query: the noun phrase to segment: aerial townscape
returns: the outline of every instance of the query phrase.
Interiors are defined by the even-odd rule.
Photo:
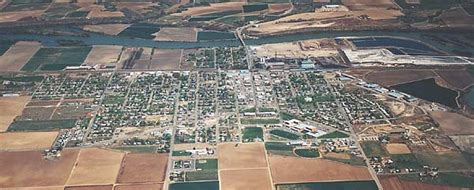
[[[0,0],[0,190],[267,190],[474,190],[474,0]]]

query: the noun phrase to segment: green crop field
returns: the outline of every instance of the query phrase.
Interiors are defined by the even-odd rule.
[[[68,66],[76,66],[81,65],[87,56],[91,49],[91,47],[62,47],[60,48],[41,48],[24,66],[21,70],[24,71],[48,70],[61,70]]]
[[[295,152],[298,156],[311,158],[315,158],[320,156],[319,151],[316,149],[296,149]]]
[[[263,140],[263,129],[259,127],[246,127],[243,131],[243,139],[244,141],[249,140],[247,141],[252,141],[256,138],[259,138]]]
[[[89,11],[74,11],[69,13],[68,14],[67,12],[66,17],[79,18],[85,18],[89,13]]]
[[[467,160],[466,159],[463,154],[454,152],[450,152],[448,153],[415,153],[416,158],[417,158],[422,165],[427,165],[433,167],[437,167],[440,169],[447,169],[451,170],[456,169],[472,169],[474,165]]]
[[[44,78],[44,76],[16,76],[12,77],[0,76],[0,81],[9,80],[7,81],[24,82],[41,82]]]
[[[0,56],[2,56],[15,42],[16,41],[10,40],[0,40]]]
[[[340,182],[321,182],[305,183],[285,184],[281,184],[277,185],[277,190],[376,190],[378,189],[376,183],[373,181],[342,181]]]
[[[185,181],[193,181],[214,180],[218,180],[218,174],[217,170],[201,170],[199,171],[186,172],[185,175]]]
[[[2,12],[7,12],[24,11],[28,11],[43,10],[47,9],[47,8],[49,5],[49,3],[22,3],[16,4],[12,3],[6,7],[2,9]]]
[[[169,189],[172,190],[219,190],[219,182],[217,181],[211,181],[207,182],[197,182],[179,183],[174,183],[170,184]]]
[[[271,129],[270,134],[280,137],[292,140],[296,140],[300,138],[299,136],[293,133],[288,132],[283,130],[277,129],[273,130],[272,131]]]
[[[383,147],[381,142],[369,141],[364,141],[366,142],[361,142],[361,145],[367,157],[380,156],[388,156],[388,153],[384,147]]]
[[[76,120],[74,119],[68,119],[64,120],[54,120],[34,121],[16,121],[11,124],[8,129],[8,131],[45,131],[61,129],[69,129],[73,127],[74,127]]]

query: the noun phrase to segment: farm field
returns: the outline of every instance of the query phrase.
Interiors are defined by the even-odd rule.
[[[83,26],[83,30],[88,31],[100,33],[103,33],[109,35],[117,35],[131,25],[127,24],[101,24],[99,25],[87,25]]]
[[[474,84],[474,78],[470,73],[465,70],[436,70],[435,72],[442,78],[452,87],[459,90],[463,90],[469,87]]]
[[[414,181],[403,180],[396,176],[379,176],[380,181],[382,186],[384,189],[399,190],[411,189],[428,190],[461,190],[461,188],[453,187],[442,185],[438,185],[425,183]]]
[[[74,127],[74,125],[76,121],[75,119],[67,119],[63,120],[52,120],[32,121],[16,121],[11,124],[8,129],[8,131],[47,131],[59,129],[65,129]]]
[[[326,181],[346,181],[372,180],[372,179],[367,167],[363,166],[355,166],[323,159],[312,159],[274,155],[270,155],[269,158],[270,165],[273,181],[275,184],[286,183],[311,182]]]
[[[19,71],[35,54],[38,50],[40,50],[41,45],[39,42],[25,41],[20,41],[11,46],[8,51],[7,51],[1,56],[0,57],[0,69],[3,71]]]
[[[118,183],[138,183],[161,182],[165,180],[167,166],[168,160],[168,154],[135,154],[126,154],[117,180]]]
[[[52,71],[61,70],[68,66],[78,66],[82,64],[89,53],[92,47],[61,47],[59,48],[41,48],[21,69],[22,71],[26,71],[47,70]]]
[[[33,17],[39,17],[45,12],[42,10],[36,11],[24,11],[6,12],[0,12],[0,23],[10,22],[14,22],[19,20],[30,16]]]
[[[149,69],[154,70],[178,70],[180,67],[179,63],[180,63],[182,49],[154,49],[154,50],[149,67]]]
[[[244,2],[227,2],[225,3],[211,3],[210,6],[206,6],[194,7],[190,8],[185,11],[178,13],[173,14],[171,15],[178,16],[183,16],[181,17],[188,16],[195,16],[213,13],[228,11],[242,10],[242,6],[246,3]]]
[[[96,186],[88,185],[86,186],[70,186],[63,188],[66,190],[111,190],[113,189],[113,185],[98,185]]]
[[[16,151],[21,150],[34,150],[47,149],[51,147],[57,136],[59,132],[25,132],[27,133],[21,132],[14,132],[12,133],[0,133],[0,150]]]
[[[233,170],[220,170],[219,173],[220,177],[221,189],[236,190],[272,190],[272,185],[271,180],[268,171],[265,167],[264,169],[255,169]]]
[[[443,152],[439,153],[415,153],[415,155],[419,162],[423,165],[427,165],[439,168],[441,170],[446,170],[467,169],[474,168],[474,165],[467,160],[466,159],[461,153],[453,152]]]
[[[219,182],[217,181],[211,181],[207,182],[198,182],[180,183],[174,183],[170,184],[169,189],[172,190],[219,190]]]
[[[15,118],[20,115],[27,104],[31,99],[31,97],[29,96],[22,96],[18,97],[0,97],[0,109],[2,109],[2,112],[0,112],[0,132],[6,131]]]
[[[177,28],[166,27],[162,28],[158,32],[154,34],[155,36],[154,40],[157,41],[180,41],[193,42],[197,41],[197,33],[198,29],[194,28],[184,27]]]
[[[117,176],[119,172],[124,154],[119,152],[95,148],[89,148],[85,149],[82,149],[79,155],[74,169],[67,183],[69,185],[92,184],[111,184],[115,183]]]
[[[378,142],[372,141],[364,141],[366,142],[361,142],[361,146],[367,157],[380,156],[388,156],[388,153],[384,146]]]
[[[436,112],[432,112],[430,113],[433,118],[439,125],[442,132],[447,135],[473,135],[474,133],[474,128],[468,126],[474,126],[474,120],[470,119],[466,117],[456,113],[438,111]]]
[[[42,151],[5,152],[0,152],[0,167],[2,168],[0,171],[0,188],[11,187],[23,187],[46,186],[63,186],[66,182],[78,156],[79,150],[69,149],[71,150],[63,150],[61,157],[57,160],[45,160],[42,155]]]
[[[117,63],[119,59],[120,54],[122,50],[122,46],[104,45],[94,45],[84,61],[85,64],[90,66],[101,65],[107,65],[115,63]]]
[[[388,152],[388,153],[393,154],[407,154],[411,153],[411,152],[407,145],[402,143],[389,143],[391,144],[387,144],[386,148]]]
[[[371,181],[351,181],[329,182],[320,182],[306,183],[284,184],[280,184],[276,185],[276,189],[279,190],[333,190],[343,189],[354,190],[378,190],[377,186],[374,181],[370,180]]]
[[[116,35],[120,36],[133,38],[152,39],[156,37],[152,35],[154,34],[160,30],[160,26],[156,25],[148,24],[137,23],[139,24],[133,24],[123,30],[118,34]]]
[[[134,190],[138,189],[143,190],[162,190],[163,186],[163,184],[159,183],[155,183],[157,184],[141,184],[123,185],[116,185],[114,188],[114,190]]]
[[[267,164],[265,156],[264,146],[263,143],[250,143],[240,144],[237,146],[235,146],[235,143],[227,143],[223,144],[219,144],[217,148],[218,154],[219,170],[234,169],[241,169],[262,168],[266,168]]]

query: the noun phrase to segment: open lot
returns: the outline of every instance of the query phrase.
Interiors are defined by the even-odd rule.
[[[21,114],[27,103],[31,100],[31,96],[22,96],[18,97],[0,97],[0,109],[2,110],[0,113],[0,132],[6,131],[15,118]]]
[[[424,79],[436,77],[435,73],[431,71],[427,70],[390,70],[386,71],[374,71],[366,75],[365,78],[366,80],[380,84],[384,86],[391,86],[399,84],[405,83],[422,80]]]
[[[181,55],[181,49],[154,49],[153,56],[152,54],[151,64],[149,65],[149,69],[156,70],[178,70],[179,68],[180,59]]]
[[[272,185],[270,177],[268,173],[268,169],[248,169],[244,170],[220,170],[220,177],[221,189],[230,190],[272,190]]]
[[[372,179],[367,167],[350,165],[323,159],[311,159],[296,157],[283,156],[275,155],[271,155],[269,158],[270,165],[273,181],[275,184],[282,183],[312,182],[323,181],[329,181],[372,180]]]
[[[61,157],[56,160],[45,160],[42,155],[42,151],[11,152],[0,152],[0,188],[7,187],[23,187],[46,186],[61,186],[65,184],[73,167],[79,152],[79,150],[66,150],[61,151]]]
[[[30,150],[47,149],[51,147],[57,136],[59,132],[20,132],[16,133],[0,133],[0,150]]]
[[[168,154],[128,154],[124,157],[124,161],[121,168],[120,173],[117,180],[118,183],[137,183],[141,182],[145,183],[154,182],[161,182],[165,180],[167,166],[168,160]]]
[[[227,143],[223,144],[219,144],[217,148],[218,154],[219,170],[232,169],[241,169],[262,168],[266,168],[267,164],[265,156],[264,146],[263,143],[251,143],[239,144],[237,147],[235,143]]]
[[[474,133],[474,120],[461,115],[456,113],[448,112],[439,111],[435,112],[430,113],[434,120],[438,123],[440,127],[442,132],[447,135],[473,135]]]
[[[107,34],[110,35],[117,35],[131,25],[127,24],[101,24],[99,25],[87,25],[83,26],[83,30],[94,32]]]
[[[411,152],[407,145],[402,143],[389,143],[391,144],[387,144],[386,148],[388,152],[388,153],[393,154],[407,154],[411,153]]]
[[[41,45],[42,44],[38,42],[26,41],[22,41],[18,42],[14,45],[10,47],[8,51],[3,54],[0,58],[0,70],[5,71],[19,71],[33,56],[40,49]]]
[[[199,30],[195,28],[183,27],[177,28],[165,27],[160,29],[155,35],[154,41],[182,41],[193,42],[197,41],[197,30]]]
[[[85,64],[90,66],[101,65],[106,65],[118,62],[120,54],[122,50],[122,46],[106,45],[94,45],[84,61]]]
[[[456,89],[463,90],[469,87],[474,84],[474,78],[470,73],[465,70],[436,70],[435,72],[442,78],[452,87]]]
[[[118,175],[124,154],[119,152],[95,148],[88,148],[83,150],[82,148],[76,163],[75,167],[67,183],[69,185],[92,184],[114,184]]]

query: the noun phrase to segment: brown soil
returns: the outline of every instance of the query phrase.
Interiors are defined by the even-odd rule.
[[[117,35],[131,25],[127,24],[101,24],[99,25],[85,25],[83,28],[84,30],[89,31],[107,34],[110,35]]]
[[[165,180],[167,166],[168,160],[168,154],[127,154],[124,158],[124,160],[116,183],[124,183],[155,182],[161,182]]]
[[[220,171],[220,177],[221,189],[230,190],[272,190],[272,184],[268,173],[268,169],[248,169],[246,170],[228,170]]]
[[[158,30],[160,31],[153,35],[155,35],[154,41],[179,41],[196,42],[197,40],[197,29],[195,28],[183,27],[177,28],[173,28],[165,27]]]
[[[465,70],[436,70],[435,72],[448,83],[448,85],[455,88],[456,89],[463,90],[469,87],[474,84],[474,78],[470,73]]]
[[[36,52],[40,49],[41,45],[39,42],[32,42],[20,41],[10,47],[10,49],[1,56],[0,57],[0,70],[3,71],[19,71],[30,59]]]
[[[450,112],[436,111],[438,112],[432,112],[430,113],[434,120],[438,123],[440,127],[442,132],[447,135],[470,135],[474,134],[474,126],[474,120],[459,114]]]
[[[115,186],[114,190],[134,190],[138,189],[143,190],[162,190],[163,188],[163,184],[159,183],[155,184],[144,184],[126,185],[121,185]]]
[[[74,169],[67,183],[69,185],[92,184],[111,184],[115,183],[121,164],[124,154],[118,152],[95,148],[88,148],[86,149],[81,149],[79,156]]]
[[[179,65],[181,54],[182,49],[154,49],[154,54],[153,52],[151,63],[149,67],[149,69],[156,70],[177,70],[179,69]]]
[[[240,144],[236,147],[236,143],[222,143],[224,144],[219,144],[217,148],[218,154],[219,169],[237,169],[260,168],[267,168],[267,163],[265,155],[264,147],[263,143],[248,143]]]
[[[73,167],[79,152],[79,150],[67,149],[61,152],[61,157],[57,160],[45,160],[42,155],[42,151],[11,152],[0,152],[0,175],[0,188],[5,187],[22,187],[45,186],[61,186],[65,184]]]
[[[102,185],[100,186],[70,186],[65,188],[65,190],[111,190],[113,189],[113,185]]]
[[[18,97],[0,97],[0,110],[2,110],[0,113],[0,132],[6,131],[15,118],[16,117],[20,115],[28,102],[30,101],[31,97],[29,96],[22,96]]]
[[[451,187],[447,186],[430,184],[420,182],[403,180],[400,179],[396,176],[379,176],[380,182],[382,186],[384,189],[395,190],[405,190],[409,189],[426,190],[461,190],[462,188]]]
[[[16,132],[14,133],[0,133],[0,150],[7,150],[11,151],[12,150],[18,151],[19,150],[35,150],[42,149],[42,150],[50,148],[59,132]]]
[[[391,86],[399,84],[411,82],[430,78],[436,77],[435,73],[431,71],[427,70],[390,70],[388,71],[375,71],[368,74],[365,77],[366,80],[380,84],[384,86]]]
[[[386,148],[389,153],[392,154],[407,154],[412,153],[406,144],[398,143],[389,143],[391,144],[387,144]]]
[[[330,181],[359,180],[372,180],[372,178],[367,167],[350,165],[323,159],[312,159],[296,157],[272,155],[269,158],[273,182],[277,184],[280,183],[290,183],[307,182]]]

